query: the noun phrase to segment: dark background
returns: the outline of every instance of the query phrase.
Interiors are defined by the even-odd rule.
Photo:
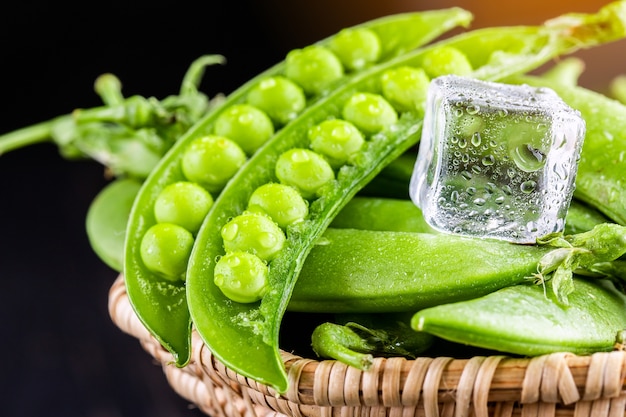
[[[160,98],[177,93],[183,75],[192,60],[203,54],[220,53],[228,59],[227,65],[208,68],[202,90],[208,94],[227,93],[257,73],[282,59],[289,49],[306,45],[332,33],[340,28],[389,13],[460,5],[476,13],[475,27],[497,24],[535,24],[562,12],[595,10],[605,1],[551,2],[508,2],[460,1],[328,1],[306,2],[270,0],[253,2],[245,0],[220,2],[207,0],[203,2],[139,3],[104,2],[70,6],[60,2],[16,1],[9,12],[3,11],[0,20],[0,134],[82,108],[101,104],[91,87],[97,75],[111,71],[123,81],[125,95],[138,94]],[[197,416],[201,413],[171,391],[160,369],[133,338],[121,332],[110,321],[107,310],[108,290],[117,274],[102,263],[90,249],[84,229],[84,220],[89,203],[106,183],[102,167],[91,161],[65,161],[52,144],[40,144],[0,156],[0,413],[4,416],[170,417]],[[582,84],[602,91],[611,77],[626,70],[624,41],[581,54],[589,63]]]

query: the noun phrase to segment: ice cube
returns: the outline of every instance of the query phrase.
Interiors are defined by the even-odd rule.
[[[426,111],[419,151],[410,186],[411,199],[421,208],[426,221],[437,230],[470,236],[500,239],[517,243],[535,243],[536,239],[549,233],[563,230],[566,213],[573,195],[576,173],[585,131],[585,123],[578,112],[568,106],[550,89],[482,81],[460,76],[443,76],[433,80],[429,88]]]

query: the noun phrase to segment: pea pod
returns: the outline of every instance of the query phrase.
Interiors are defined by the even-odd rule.
[[[338,228],[350,228],[368,230],[391,231],[422,233],[439,233],[427,224],[424,219],[421,210],[409,200],[355,196],[342,209],[335,217],[329,227]]]
[[[595,276],[613,276],[622,263],[616,261],[626,253],[626,227],[604,223],[587,232],[561,237],[562,242],[545,241],[535,245],[516,245],[494,240],[462,237],[458,235],[337,229],[329,228],[308,255],[290,299],[288,309],[292,311],[350,313],[364,313],[414,311],[440,304],[479,297],[504,287],[535,279],[541,273],[544,282],[550,280],[554,271],[585,273]]]
[[[614,287],[611,282],[604,280],[588,281],[577,276],[574,281],[575,289],[570,296],[570,305],[566,307],[559,303],[551,289],[533,285],[518,285],[509,287],[477,299],[432,307],[416,313],[410,323],[415,330],[426,332],[451,341],[510,353],[532,356],[557,352],[569,352],[586,355],[596,352],[613,350],[618,332],[626,328],[626,297]]]
[[[131,178],[119,178],[107,185],[96,197],[89,206],[86,218],[86,231],[91,247],[103,262],[116,271],[121,272],[123,268],[123,251],[127,225],[133,202],[141,186],[141,182]]]
[[[566,215],[566,221],[563,233],[567,235],[580,233],[591,230],[596,226],[603,223],[608,223],[611,221],[596,209],[574,198],[571,202]]]
[[[390,198],[399,199],[410,199],[409,192],[409,185],[416,159],[416,152],[409,150],[408,152],[400,156],[388,165],[359,192],[359,195],[365,196]]]
[[[415,311],[442,303],[475,298],[504,287],[522,282],[537,272],[537,264],[552,249],[544,247],[515,245],[493,240],[471,239],[454,235],[398,232],[366,231],[350,229],[329,229],[311,251],[302,269],[288,306],[289,311],[349,313],[371,313]]]
[[[427,225],[421,217],[420,209],[410,207],[414,204],[408,200],[408,189],[416,157],[415,153],[409,152],[394,160],[361,191],[339,214],[335,219],[334,227],[379,230],[387,230],[424,232]],[[590,230],[596,225],[612,221],[597,209],[582,201],[574,196],[568,209],[564,230],[564,234],[572,234]],[[586,126],[596,122],[596,118],[591,118]],[[590,132],[598,130],[592,126]],[[545,80],[540,82],[545,85]]]
[[[161,227],[150,234],[150,245],[141,246],[145,236],[157,222],[154,213],[154,205],[161,192],[168,186],[178,182],[191,181],[204,185],[215,197],[230,178],[223,173],[236,171],[249,155],[295,114],[321,97],[326,89],[331,89],[344,83],[360,71],[337,72],[336,59],[327,50],[336,37],[331,37],[316,44],[320,48],[313,50],[313,59],[320,59],[326,70],[321,74],[328,77],[322,89],[317,83],[313,88],[309,81],[319,79],[320,73],[306,73],[304,64],[295,64],[296,71],[285,60],[251,80],[229,95],[221,105],[202,119],[180,138],[149,176],[136,199],[129,221],[126,238],[124,275],[130,302],[141,321],[163,346],[173,354],[176,364],[182,366],[189,360],[190,348],[191,322],[185,293],[184,272],[186,261],[194,236],[175,226]],[[467,24],[472,16],[461,8],[403,14],[386,17],[359,25],[351,30],[375,33],[379,39],[378,60],[383,61],[431,40],[454,27]],[[305,94],[303,89],[284,75],[295,71],[298,79],[312,88]],[[150,265],[158,269],[158,273],[147,267],[141,253],[150,258]],[[192,145],[200,148],[185,159],[186,152]],[[346,44],[345,31],[341,43],[335,46],[340,52]],[[264,108],[269,101],[275,108]],[[297,54],[288,58],[297,60]],[[164,279],[163,274],[174,275]],[[207,166],[211,168],[208,172],[203,169]]]
[[[421,210],[410,200],[394,198],[357,196],[350,200],[333,220],[330,226],[334,228],[350,228],[368,230],[391,231],[422,233],[439,233],[425,222]],[[564,231],[565,235],[575,234],[587,231],[600,224],[609,222],[609,219],[593,208],[577,200],[572,200],[567,213]],[[408,177],[405,185],[408,187]]]
[[[401,357],[414,358],[432,345],[434,338],[430,334],[413,331],[410,327],[411,313],[393,313],[382,315],[364,314],[340,315],[337,323],[326,322],[319,325],[315,328],[311,337],[313,350],[318,356],[336,359],[365,371],[371,367],[374,357]]]
[[[308,253],[336,214],[348,200],[386,165],[417,142],[421,125],[419,104],[413,110],[403,111],[397,122],[381,96],[381,78],[386,71],[402,67],[419,68],[432,58],[454,56],[454,67],[465,71],[468,65],[474,69],[471,75],[488,79],[498,79],[535,68],[552,57],[579,47],[624,36],[623,22],[613,11],[615,5],[603,10],[599,16],[566,18],[541,27],[498,28],[468,33],[402,56],[364,71],[311,106],[276,135],[241,169],[220,195],[199,233],[191,255],[187,276],[187,292],[190,311],[197,330],[217,358],[227,366],[243,375],[269,385],[281,392],[287,389],[287,379],[278,346],[279,327],[300,270]],[[305,198],[311,199],[309,216],[286,230],[286,239],[267,261],[269,265],[264,277],[255,267],[253,277],[248,269],[235,271],[238,262],[225,247],[224,238],[230,240],[246,229],[229,223],[232,219],[244,214],[251,194],[259,187],[278,180],[304,188],[310,184],[300,175],[297,167],[293,167],[293,177],[282,175],[283,155],[297,166],[300,162],[321,172],[317,178],[324,178],[323,184],[315,184],[315,192],[306,188]],[[362,152],[332,175],[327,175],[327,168],[309,152],[308,130],[332,118],[344,119],[354,123],[369,139]],[[229,287],[243,287],[247,281],[264,282],[266,287],[260,302],[242,304],[234,302],[222,293],[222,284],[228,282]],[[274,238],[268,240],[265,230],[253,228],[244,231],[261,245],[276,242]],[[226,255],[232,266],[232,274],[214,273]],[[440,68],[436,64],[425,68],[435,75]],[[451,49],[458,51],[462,58],[457,54],[438,54]],[[393,101],[403,94],[391,94],[388,98]]]
[[[90,205],[86,219],[86,231],[91,246],[102,261],[116,271],[123,272],[124,244],[128,220],[133,202],[141,186],[141,182],[131,178],[120,178],[107,185],[98,195]],[[403,199],[356,196],[337,214],[330,226],[334,228],[349,228],[367,230],[392,231],[423,233],[437,233],[424,220],[420,209],[409,200]],[[605,216],[583,203],[573,200],[568,209],[564,234],[574,234],[590,230],[595,226],[609,221]],[[402,176],[406,187],[410,174]]]

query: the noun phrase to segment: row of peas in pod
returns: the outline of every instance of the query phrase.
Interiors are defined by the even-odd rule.
[[[242,169],[224,191],[217,208],[210,213],[192,253],[187,271],[187,294],[190,311],[196,328],[211,350],[227,367],[283,390],[279,381],[284,380],[284,368],[277,349],[280,322],[301,267],[309,250],[320,241],[322,233],[339,210],[388,161],[392,160],[417,141],[429,80],[444,73],[470,74],[474,67],[464,52],[452,45],[439,44],[393,62],[376,66],[326,96],[323,102],[311,107],[285,128]],[[289,224],[281,226],[280,219],[287,207],[309,207]],[[261,369],[253,363],[264,364]]]
[[[596,41],[583,37],[572,37],[572,33],[583,33],[579,27],[588,23],[568,18],[554,26],[492,28],[465,33],[368,68],[328,93],[282,129],[246,163],[224,189],[197,236],[187,269],[186,293],[189,310],[196,330],[216,358],[227,367],[283,393],[289,383],[279,346],[280,326],[283,315],[287,309],[301,269],[313,245],[324,244],[324,232],[340,209],[388,164],[418,142],[423,118],[423,98],[429,78],[445,74],[469,75],[476,78],[497,81],[518,73],[533,70],[553,57]],[[252,226],[241,220],[256,212],[249,203],[257,190],[276,183],[294,188],[308,204],[308,213],[304,218],[282,229],[271,219],[264,222],[269,228]],[[330,121],[350,124],[363,136],[363,142],[354,155],[346,148],[347,161],[336,166],[323,148],[314,147],[315,132]],[[324,286],[324,276],[320,276],[316,285]]]
[[[328,86],[340,79],[348,72],[359,70],[376,62],[381,54],[380,40],[374,31],[365,28],[342,30],[327,46],[315,45],[292,51],[287,55],[284,74],[270,76],[262,80],[247,93],[245,102],[230,106],[217,117],[211,134],[199,137],[189,144],[180,162],[184,180],[172,183],[161,191],[154,204],[155,225],[148,229],[141,242],[141,258],[147,268],[161,277],[172,280],[184,280],[188,258],[194,242],[194,238],[213,203],[213,199],[253,153],[274,135],[275,131],[297,117],[306,106],[307,98],[323,93]],[[283,184],[269,184],[253,196],[252,206],[256,212],[266,212],[272,218],[266,218],[248,213],[233,220],[224,231],[228,252],[242,251],[251,253],[228,256],[220,265],[232,265],[236,262],[243,262],[239,268],[259,269],[261,261],[268,262],[282,245],[285,234],[279,229],[304,218],[307,212],[307,204],[302,197],[311,198],[319,187],[334,177],[330,163],[338,167],[360,149],[364,142],[363,136],[355,126],[348,122],[336,120],[318,126],[312,132],[312,150],[296,149],[282,156],[277,169],[278,177]],[[375,129],[382,123],[395,121],[395,112],[390,105],[373,96],[362,95],[354,98],[354,104],[347,110],[354,117],[360,117],[368,130]],[[369,115],[359,115],[366,106],[379,107],[380,114],[368,121]],[[257,297],[243,297],[232,290],[225,290],[237,301],[256,301]],[[243,231],[247,234],[257,234],[257,242],[242,235]],[[424,86],[428,82],[425,76],[421,81]],[[300,190],[302,196],[288,185]]]
[[[385,71],[380,78],[380,92],[355,92],[344,104],[338,117],[329,118],[310,127],[307,132],[308,146],[289,149],[278,156],[274,169],[274,181],[262,185],[255,189],[250,196],[246,210],[228,221],[220,230],[225,254],[218,257],[214,272],[214,282],[229,299],[245,303],[259,301],[268,289],[268,269],[270,263],[284,247],[289,226],[307,220],[309,204],[324,195],[324,188],[332,184],[342,167],[353,165],[372,136],[379,132],[390,128],[397,123],[399,114],[405,111],[422,113],[427,88],[431,78],[440,75],[441,70],[446,73],[469,74],[472,70],[471,64],[463,53],[452,47],[433,49],[425,55],[421,67],[403,66]]]
[[[286,59],[243,85],[228,96],[222,105],[209,113],[178,140],[147,178],[134,201],[127,227],[124,254],[124,278],[130,302],[142,323],[163,346],[174,355],[175,361],[180,367],[190,359],[191,318],[187,303],[188,269],[187,261],[207,221],[206,216],[219,205],[224,190],[259,151],[277,139],[278,135],[307,109],[372,65],[387,61],[434,39],[451,28],[469,23],[472,14],[458,8],[447,9],[387,16],[347,29],[316,44],[291,52]]]

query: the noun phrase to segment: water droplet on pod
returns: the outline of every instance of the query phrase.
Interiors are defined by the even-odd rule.
[[[227,223],[222,229],[221,233],[224,240],[234,240],[239,232],[239,228],[237,224],[233,223]]]
[[[524,193],[528,194],[532,192],[536,189],[537,183],[532,180],[528,180],[523,182],[520,186],[521,191]]]
[[[476,147],[480,146],[482,140],[481,136],[479,132],[475,132],[472,136],[471,141],[472,145]]]

